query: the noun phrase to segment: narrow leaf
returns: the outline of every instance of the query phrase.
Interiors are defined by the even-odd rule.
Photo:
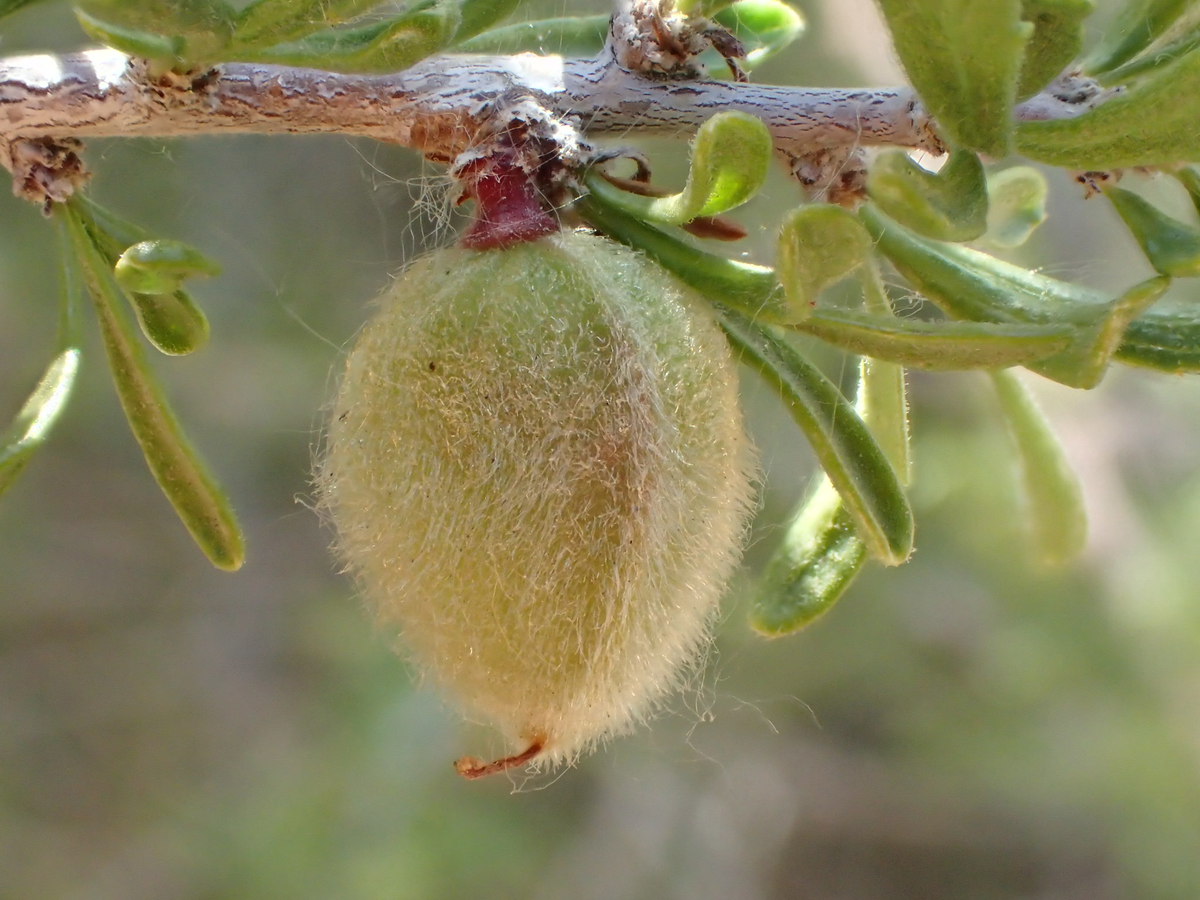
[[[1181,162],[1200,161],[1200,51],[1194,51],[1153,71],[1143,80],[1075,118],[1021,123],[1017,126],[1017,144],[1020,151],[1031,158],[1065,168],[1084,170],[1167,166]]]
[[[1012,117],[1024,48],[1034,26],[1021,20],[1021,0],[879,0],[897,51],[910,80],[954,144],[999,158],[1008,155],[1011,143]]]
[[[1028,367],[1047,377],[1072,387],[1089,388],[1099,383],[1129,324],[1165,292],[1170,279],[1160,278],[1141,283],[1114,300],[1104,294],[1034,272],[961,245],[936,242],[917,236],[867,205],[860,214],[881,251],[920,292],[953,318],[988,322],[1033,323],[1075,326],[1075,339],[1069,349]]]
[[[777,637],[796,632],[826,613],[844,594],[861,570],[868,556],[867,549],[839,495],[827,477],[822,476],[810,498],[802,504],[789,524],[782,542],[768,562],[756,591],[750,625],[763,636]]]
[[[1019,455],[1036,549],[1045,564],[1062,564],[1079,554],[1086,543],[1087,525],[1081,487],[1056,437],[1028,389],[1012,372],[994,372],[991,376]]]
[[[793,327],[850,352],[925,370],[995,369],[1030,364],[1066,350],[1074,339],[1075,329],[1070,325],[927,321],[889,317],[832,309],[817,313]]]
[[[1040,171],[1029,166],[1014,166],[990,175],[986,181],[989,199],[986,231],[982,239],[986,244],[1002,249],[1009,249],[1021,246],[1046,219],[1047,182]]]
[[[751,626],[767,636],[777,636],[798,630],[828,611],[842,597],[867,560],[867,548],[841,498],[826,474],[822,476],[811,497],[799,507],[765,570],[757,591],[751,617]],[[860,360],[859,383],[855,406],[904,484],[910,481],[908,417],[904,372],[900,366],[864,358]],[[866,307],[874,316],[881,317],[891,310],[874,265],[864,274]]]
[[[617,188],[595,173],[590,173],[585,180],[589,193],[576,201],[574,208],[590,224],[612,237],[650,256],[681,280],[722,304],[762,321],[777,323],[794,322],[798,315],[788,302],[773,270],[769,268],[735,261],[708,253],[626,212],[623,206],[628,193]]]
[[[811,204],[789,211],[780,228],[777,250],[776,273],[798,320],[807,317],[815,306],[819,295],[825,288],[847,276],[866,262],[872,251],[872,240],[859,220],[848,210],[832,204]]]
[[[1103,190],[1118,212],[1155,270],[1165,275],[1180,277],[1194,277],[1200,275],[1200,230],[1167,215],[1135,193],[1115,186]]]
[[[61,207],[73,244],[80,259],[97,316],[117,391],[133,432],[158,483],[200,548],[219,569],[236,570],[244,561],[244,540],[229,504],[184,435],[144,357],[108,261],[88,231],[84,219],[72,204]]]
[[[988,198],[986,179],[982,165],[977,155],[968,151],[954,151],[940,172],[933,173],[919,166],[902,149],[882,153],[871,166],[867,180],[867,193],[885,214],[918,233],[942,241],[970,241],[982,236],[987,226]]]
[[[78,347],[68,347],[60,352],[50,364],[34,390],[19,411],[10,426],[0,437],[0,496],[10,487],[34,453],[44,442],[65,406],[74,384],[82,353]]]
[[[778,390],[794,419],[807,436],[823,469],[837,490],[871,554],[889,566],[903,563],[912,552],[913,520],[907,497],[893,467],[861,418],[830,381],[775,332],[727,309],[721,311],[722,326],[745,362],[753,367]]]

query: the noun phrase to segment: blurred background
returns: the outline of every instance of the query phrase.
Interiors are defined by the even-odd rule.
[[[212,137],[182,141],[94,141],[88,150],[97,198],[158,233],[191,241],[224,264],[224,275],[194,288],[213,322],[213,343],[194,358],[155,360],[185,424],[232,495],[248,533],[249,561],[236,576],[210,569],[162,499],[127,431],[95,341],[65,421],[0,506],[0,898],[414,898],[662,898],[1089,898],[1200,897],[1200,382],[1122,369],[1088,394],[1033,380],[1084,481],[1093,527],[1087,554],[1066,570],[1040,570],[1028,545],[1008,441],[983,376],[954,373],[913,377],[918,553],[903,569],[869,569],[837,608],[801,635],[766,642],[746,626],[748,591],[789,510],[814,479],[811,454],[777,402],[746,375],[747,406],[768,473],[762,511],[744,567],[729,597],[703,688],[677,699],[672,712],[556,777],[463,782],[450,767],[457,755],[500,749],[485,730],[466,726],[389,651],[387,637],[373,632],[327,551],[332,535],[311,510],[310,466],[339,362],[375,295],[409,255],[450,239],[441,172],[402,149],[337,138]],[[0,418],[16,411],[52,353],[58,291],[51,229],[35,209],[1,192],[0,210]],[[808,2],[809,36],[757,75],[762,80],[819,85],[890,84],[901,80],[869,0]],[[1150,274],[1105,204],[1083,201],[1066,176],[1052,174],[1052,218],[1020,259],[1109,290]],[[83,43],[65,7],[47,3],[13,17],[0,40],[0,55]],[[783,179],[738,216],[753,228],[746,252],[763,258],[779,214],[798,197]],[[678,147],[646,144],[665,184],[677,175]],[[822,353],[834,375],[845,363]]]

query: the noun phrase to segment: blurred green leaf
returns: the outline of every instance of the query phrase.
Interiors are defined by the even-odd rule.
[[[1174,23],[1192,7],[1196,6],[1196,0],[1124,0],[1117,20],[1107,28],[1101,41],[1088,56],[1083,69],[1092,74],[1108,72],[1131,60],[1169,30]]]
[[[240,46],[266,46],[291,40],[347,22],[380,5],[382,0],[256,0],[242,9],[235,24],[234,38]]]
[[[1019,100],[1034,95],[1056,78],[1079,54],[1083,45],[1085,20],[1095,10],[1094,0],[1022,0],[1022,18],[1033,24],[1034,29],[1026,48],[1017,95]]]
[[[722,325],[743,361],[757,370],[779,392],[792,417],[806,434],[821,465],[836,488],[872,556],[891,566],[905,562],[913,548],[913,519],[907,498],[894,468],[860,416],[843,397],[837,387],[776,332],[729,310],[720,310]]]
[[[1021,0],[879,0],[897,52],[912,83],[953,144],[998,158],[1010,153],[1014,105],[1024,49],[1034,27],[1021,19]]]
[[[1104,193],[1119,213],[1153,267],[1161,274],[1178,277],[1200,277],[1200,229],[1168,216],[1139,195],[1115,186],[1104,188]]]
[[[72,390],[81,359],[81,348],[72,346],[61,350],[51,362],[43,376],[10,425],[0,436],[0,496],[10,487],[34,453],[45,441],[66,404]]]
[[[786,214],[780,228],[777,246],[776,273],[798,320],[806,318],[815,306],[819,295],[825,288],[845,277],[866,262],[872,251],[872,241],[862,224],[850,211],[832,204],[809,204],[793,210]]]
[[[1194,167],[1186,167],[1170,172],[1186,189],[1195,209],[1200,213],[1200,173]]]
[[[1033,159],[1070,169],[1089,170],[1163,166],[1200,160],[1200,51],[1194,51],[1155,70],[1123,92],[1108,99],[1098,106],[1074,118],[1020,123],[1017,127],[1017,144],[1020,151]]]
[[[987,226],[988,198],[985,174],[978,156],[970,151],[955,150],[939,172],[931,172],[916,164],[903,149],[881,153],[868,170],[867,194],[888,216],[920,234],[942,241],[970,241],[982,236]]]
[[[218,568],[236,571],[244,561],[244,539],[228,502],[188,442],[144,357],[124,307],[124,302],[107,257],[87,228],[85,218],[71,203],[59,206],[80,261],[99,322],[116,388],[131,427],[154,477],[201,549]]]
[[[93,37],[127,53],[187,66],[199,65],[216,61],[231,38],[237,14],[225,0],[75,0],[76,13],[83,28]]]
[[[460,22],[455,34],[454,42],[457,43],[478,35],[509,16],[522,4],[523,0],[459,0]]]
[[[1041,172],[1031,166],[1013,166],[988,176],[987,185],[989,199],[986,231],[983,237],[985,243],[1001,249],[1009,249],[1021,246],[1046,219],[1047,182]]]
[[[1020,458],[1035,547],[1045,564],[1064,564],[1079,554],[1086,544],[1087,522],[1081,486],[1061,446],[1029,390],[1012,372],[993,372],[991,378]]]
[[[802,14],[793,7],[779,0],[740,0],[715,13],[714,20],[734,34],[746,49],[743,67],[751,71],[802,37],[806,29],[806,22]]]
[[[459,6],[451,0],[421,0],[397,16],[376,22],[315,32],[297,41],[274,45],[253,52],[247,57],[252,61],[319,68],[350,73],[382,73],[400,71],[445,48],[451,44],[462,22]]]
[[[511,24],[486,31],[459,44],[456,49],[465,53],[506,54],[527,52],[560,54],[569,57],[587,56],[598,52],[603,46],[608,33],[610,16],[606,15],[552,18]]]
[[[25,7],[37,2],[41,2],[41,0],[0,0],[0,18],[3,18]]]

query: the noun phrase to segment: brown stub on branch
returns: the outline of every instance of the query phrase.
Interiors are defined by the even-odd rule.
[[[14,175],[13,184],[15,195],[40,205],[48,215],[54,204],[64,202],[83,186],[91,176],[81,158],[82,142],[69,138],[54,139],[42,138],[15,141],[8,147],[9,163]]]
[[[477,201],[473,223],[461,240],[463,246],[477,250],[496,249],[534,240],[559,230],[560,225],[556,217],[543,206],[541,195],[535,182],[535,173],[528,172],[520,165],[515,153],[499,152],[491,156],[475,160],[459,170],[458,176],[462,183],[463,195]]]
[[[542,753],[545,746],[545,737],[539,737],[534,739],[525,750],[517,754],[495,760],[491,762],[486,762],[474,757],[463,757],[457,760],[454,765],[458,774],[465,778],[473,780],[499,773],[526,765]]]

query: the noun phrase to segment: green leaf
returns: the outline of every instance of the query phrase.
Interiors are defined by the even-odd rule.
[[[1196,0],[1125,0],[1118,18],[1106,31],[1102,40],[1088,56],[1083,69],[1091,75],[1108,72],[1129,61],[1146,49],[1169,30],[1174,23],[1191,7],[1196,6]]]
[[[127,53],[192,66],[213,62],[230,41],[237,14],[225,0],[76,0],[76,14],[83,28],[93,37]]]
[[[193,247],[180,241],[161,239],[140,241],[126,248],[114,264],[114,273],[118,283],[128,291],[149,294],[167,294],[176,292],[186,279],[198,276],[207,277],[219,274],[220,267]]]
[[[1135,238],[1154,269],[1161,274],[1178,277],[1200,277],[1200,230],[1171,217],[1162,212],[1139,195],[1121,188],[1113,186],[1104,189],[1104,193],[1112,203]]]
[[[825,474],[810,498],[797,509],[781,543],[768,563],[757,589],[750,624],[764,635],[777,636],[796,631],[827,612],[838,601],[856,577],[867,559],[867,548],[840,496]],[[858,391],[855,406],[904,484],[911,480],[907,404],[903,367],[861,358]],[[865,305],[871,315],[880,318],[892,312],[874,264],[870,263],[865,275]]]
[[[81,349],[73,346],[61,350],[52,361],[32,393],[20,409],[10,426],[0,437],[0,496],[10,487],[34,453],[45,441],[69,398],[81,360]]]
[[[827,477],[822,477],[810,498],[802,504],[789,523],[782,542],[768,561],[756,590],[750,625],[763,636],[778,637],[796,632],[820,617],[835,605],[858,575],[867,559],[867,549],[839,495]]]
[[[953,144],[998,158],[1010,153],[1014,103],[1024,50],[1034,26],[1021,20],[1021,0],[879,0],[898,54],[910,80]]]
[[[833,383],[774,331],[732,311],[720,310],[722,326],[744,362],[755,368],[780,394],[791,415],[807,436],[820,463],[840,495],[871,555],[892,566],[904,562],[912,551],[914,522],[907,498],[895,470],[865,424]]]
[[[105,253],[88,230],[85,220],[72,202],[59,207],[81,263],[96,313],[120,401],[153,475],[200,548],[217,567],[235,571],[244,561],[244,539],[228,502],[188,442],[142,352]]]
[[[459,0],[459,13],[460,21],[454,37],[455,44],[478,35],[509,16],[520,6],[523,0]]]
[[[1046,219],[1047,184],[1044,176],[1038,170],[1028,166],[1014,166],[990,175],[987,181],[989,199],[986,231],[983,237],[984,242],[996,248],[1009,249],[1021,246]]]
[[[464,53],[511,54],[526,52],[560,54],[567,57],[589,56],[598,52],[603,46],[608,33],[610,15],[552,18],[511,24],[487,31],[457,45],[456,49]]]
[[[1070,169],[1089,170],[1168,166],[1176,163],[1200,160],[1200,51],[1194,51],[1153,71],[1143,80],[1075,118],[1021,123],[1017,126],[1017,144],[1020,151],[1033,159]]]
[[[1191,28],[1173,40],[1159,42],[1151,49],[1115,69],[1097,74],[1096,79],[1102,86],[1124,86],[1146,77],[1196,50],[1200,45],[1200,28]]]
[[[187,277],[216,275],[220,267],[189,245],[176,241],[147,238],[143,229],[118,217],[82,194],[76,202],[76,212],[83,220],[99,251],[113,269],[117,283],[134,310],[142,332],[157,349],[168,355],[184,355],[194,352],[206,344],[211,329],[203,312],[181,285]]]
[[[41,0],[0,0],[0,18],[3,18],[25,7],[37,2],[41,2]]]
[[[780,229],[777,248],[776,271],[797,320],[806,318],[816,304],[819,295],[825,288],[847,276],[869,259],[872,251],[871,237],[853,213],[839,206],[828,204],[811,204],[790,211],[785,217]]]
[[[1091,388],[1100,382],[1130,323],[1164,293],[1171,279],[1159,278],[1140,283],[1114,300],[1104,294],[1034,272],[958,244],[934,242],[917,235],[890,220],[868,205],[859,213],[880,250],[916,289],[953,318],[988,322],[1037,323],[1053,325],[1069,324],[1075,327],[1075,339],[1067,350],[1028,367],[1069,387]]]
[[[396,17],[363,25],[331,29],[311,34],[297,41],[272,46],[250,53],[247,60],[274,64],[313,67],[348,73],[384,73],[400,71],[451,45],[462,21],[459,6],[450,0],[423,0]]]
[[[882,152],[871,166],[867,178],[867,194],[888,216],[920,234],[944,241],[970,241],[982,236],[987,226],[988,198],[986,179],[982,165],[977,155],[968,151],[954,151],[940,172],[933,173],[916,164],[904,150]]]
[[[311,33],[348,22],[381,4],[381,0],[258,0],[244,8],[236,20],[234,38],[240,46],[266,46],[299,38]]]
[[[1024,99],[1035,94],[1055,79],[1079,54],[1083,46],[1084,32],[1083,23],[1095,8],[1094,0],[1022,0],[1022,18],[1033,24],[1034,30],[1027,45],[1018,88],[1018,99]]]
[[[995,369],[1030,364],[1064,351],[1074,341],[1075,329],[1069,325],[926,321],[888,317],[841,310],[827,310],[815,314],[793,327],[849,352],[925,370]]]
[[[806,22],[802,14],[790,5],[779,0],[740,0],[717,12],[713,18],[737,37],[747,51],[741,64],[750,72],[804,35]]]
[[[167,294],[124,293],[132,304],[142,332],[151,343],[164,354],[176,356],[190,354],[200,349],[207,343],[210,333],[209,323],[203,312],[195,303],[187,292],[180,290]]]
[[[568,57],[591,56],[601,51],[607,37],[610,15],[551,18],[511,24],[490,30],[457,44],[457,51],[472,53],[517,53],[521,52],[552,53]],[[729,30],[745,47],[747,54],[742,61],[743,68],[751,71],[803,35],[806,26],[803,15],[781,0],[742,0],[726,7],[715,15],[714,20]]]
[[[1078,555],[1086,544],[1087,522],[1080,484],[1057,439],[1028,389],[1012,372],[994,372],[991,376],[1019,455],[1035,545],[1045,564],[1061,564]]]
[[[1186,189],[1191,200],[1198,213],[1200,213],[1200,173],[1194,168],[1190,167],[1186,167],[1181,169],[1176,170],[1171,173]]]
[[[722,304],[763,321],[774,323],[789,323],[798,319],[795,310],[786,300],[783,289],[770,268],[740,262],[710,254],[624,211],[624,200],[628,195],[594,172],[584,178],[589,193],[577,199],[574,208],[587,222],[608,235],[639,250],[654,259],[681,280]]]
[[[691,146],[691,159],[687,181],[683,192],[663,197],[649,197],[627,192],[609,195],[627,212],[640,218],[665,224],[685,224],[700,216],[718,215],[746,202],[759,190],[767,175],[774,151],[772,138],[765,124],[755,116],[735,111],[725,111],[712,116],[699,128]]]
[[[1127,364],[1174,374],[1200,373],[1200,312],[1190,303],[1181,308],[1174,310],[1153,309],[1131,323],[1117,352],[1116,358]]]
[[[8,427],[0,435],[0,495],[6,492],[16,480],[36,451],[46,440],[65,407],[72,391],[82,358],[82,353],[75,323],[76,272],[71,262],[67,237],[61,227],[58,232],[62,270],[62,283],[60,291],[60,320],[57,352],[33,391]]]

